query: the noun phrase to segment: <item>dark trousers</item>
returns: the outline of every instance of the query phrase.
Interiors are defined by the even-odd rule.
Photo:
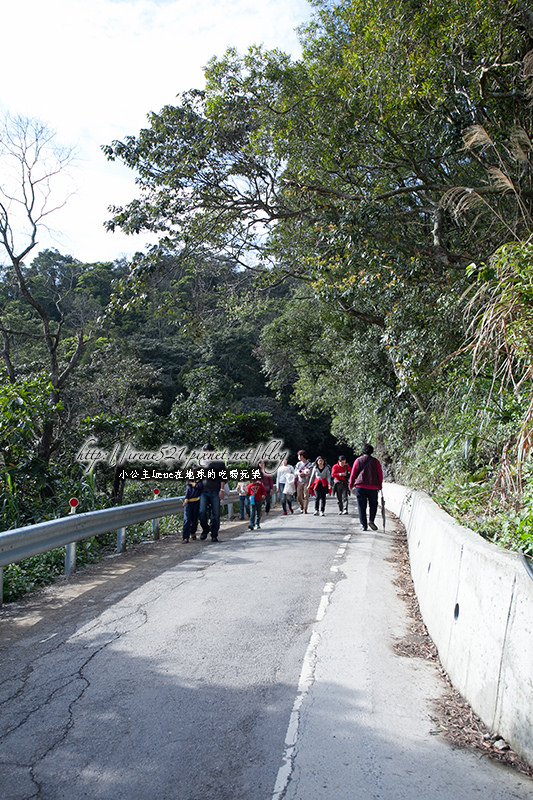
[[[240,503],[240,518],[241,520],[245,518],[245,512],[250,517],[250,512],[249,497],[240,495],[239,499]]]
[[[249,526],[252,527],[256,525],[260,525],[261,516],[262,508],[262,501],[256,501],[254,504],[250,503],[250,519]]]
[[[318,511],[320,510],[323,511],[325,510],[327,490],[326,486],[320,483],[318,483],[315,490],[315,510]]]
[[[344,481],[339,481],[335,483],[334,490],[338,503],[339,511],[348,511],[348,484]]]
[[[374,522],[378,508],[378,489],[372,489],[356,487],[356,493],[360,524],[366,529],[368,527],[367,514],[367,506],[368,504],[369,518],[369,522]]]
[[[189,539],[197,530],[199,514],[199,498],[195,500],[187,502],[184,508],[183,530],[182,539]]]
[[[279,489],[281,496],[281,501],[283,512],[286,513],[288,508],[292,512],[292,505],[293,495],[286,494],[284,490],[286,485],[280,483]]]
[[[203,491],[200,497],[200,502],[199,519],[202,530],[201,537],[205,539],[211,531],[211,539],[217,539],[220,525],[220,499],[218,491]]]

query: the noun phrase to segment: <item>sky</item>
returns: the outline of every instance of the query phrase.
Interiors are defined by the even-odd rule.
[[[204,86],[203,68],[213,55],[222,56],[229,45],[244,53],[253,44],[279,48],[298,58],[300,51],[296,27],[309,19],[312,9],[306,0],[144,0],[0,0],[3,15],[0,36],[0,115],[22,116],[40,120],[55,132],[57,144],[74,148],[75,158],[68,171],[69,199],[65,206],[48,218],[52,232],[41,231],[34,254],[51,246],[84,262],[109,261],[144,249],[149,240],[146,235],[131,236],[106,232],[102,224],[110,217],[108,206],[125,204],[135,196],[135,174],[120,164],[107,161],[100,146],[136,133],[147,124],[147,114],[175,101],[178,92]]]

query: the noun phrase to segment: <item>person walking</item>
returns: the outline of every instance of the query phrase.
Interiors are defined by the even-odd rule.
[[[267,469],[264,461],[260,460],[258,463],[258,467],[261,472],[261,481],[264,487],[266,495],[265,498],[265,513],[268,514],[270,510],[271,504],[271,497],[274,486],[273,478],[271,474]]]
[[[325,516],[326,495],[331,492],[331,469],[322,456],[318,456],[313,467],[310,475],[309,484],[310,493],[315,495],[315,508],[314,515]]]
[[[240,519],[243,520],[245,519],[245,513],[248,517],[250,516],[249,499],[247,492],[249,481],[239,481],[236,488],[239,496],[240,508]]]
[[[249,484],[247,492],[249,497],[250,507],[250,520],[248,526],[250,530],[256,530],[260,529],[261,514],[262,508],[262,502],[266,495],[263,483],[260,478],[252,480]]]
[[[377,531],[375,520],[378,508],[378,492],[382,489],[383,476],[381,464],[372,454],[374,449],[370,443],[362,446],[362,455],[356,459],[352,468],[349,480],[349,488],[352,489],[355,485],[359,517],[362,530],[370,529]],[[367,516],[367,506],[368,508],[368,519]]]
[[[190,467],[190,478],[187,478],[185,495],[183,503],[184,507],[184,512],[182,536],[182,543],[188,543],[191,537],[194,541],[197,537],[196,534],[199,516],[199,503],[202,490],[202,481],[198,480],[197,473],[198,465],[195,464]]]
[[[200,466],[204,474],[202,481],[202,490],[199,503],[199,519],[202,530],[200,539],[205,540],[210,532],[212,542],[219,542],[218,536],[220,525],[220,504],[224,496],[225,479],[221,478],[221,473],[225,472],[225,466],[224,462],[216,459],[213,445],[207,444],[203,446],[204,458],[201,462]]]
[[[296,481],[297,497],[301,513],[307,514],[309,499],[309,480],[313,464],[309,461],[305,449],[298,451],[298,462],[295,468],[295,477]]]
[[[283,515],[287,515],[287,507],[291,514],[293,513],[292,504],[292,500],[295,490],[295,474],[294,467],[288,463],[288,459],[284,457],[282,464],[277,471],[276,482],[277,491],[280,493],[283,513]]]
[[[337,463],[333,465],[331,472],[333,483],[333,492],[337,499],[339,510],[338,514],[348,514],[348,501],[349,493],[348,482],[350,475],[351,468],[344,455],[339,455]]]

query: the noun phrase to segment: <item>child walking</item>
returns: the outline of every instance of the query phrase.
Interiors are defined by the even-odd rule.
[[[266,496],[266,492],[260,478],[258,479],[253,479],[249,484],[247,492],[250,504],[250,521],[248,527],[251,530],[260,528],[260,524],[262,507],[262,501]]]

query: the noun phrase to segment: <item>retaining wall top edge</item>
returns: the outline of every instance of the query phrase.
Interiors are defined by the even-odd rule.
[[[388,486],[393,486],[397,489],[411,495],[413,501],[418,505],[427,506],[428,513],[434,518],[438,518],[441,525],[449,535],[459,540],[461,545],[478,550],[484,555],[495,557],[508,567],[513,566],[521,571],[523,567],[520,561],[520,554],[503,548],[496,544],[486,541],[482,536],[471,529],[459,523],[447,512],[438,505],[428,493],[422,490],[414,490],[401,484],[397,484],[390,482]]]

